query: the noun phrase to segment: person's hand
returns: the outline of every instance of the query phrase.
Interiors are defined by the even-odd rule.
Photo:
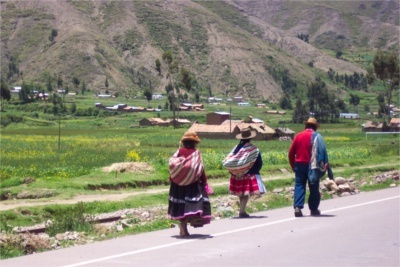
[[[215,192],[214,191],[208,184],[205,184],[205,192],[206,190],[207,194],[211,195]]]
[[[334,176],[332,170],[329,169],[328,172],[328,177],[330,180],[334,180]]]

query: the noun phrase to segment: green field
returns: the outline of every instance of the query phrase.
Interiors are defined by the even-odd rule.
[[[168,158],[179,148],[179,140],[188,127],[177,128],[169,127],[138,127],[138,121],[143,118],[156,117],[167,119],[172,118],[172,112],[164,111],[157,113],[116,113],[111,116],[84,117],[65,115],[56,116],[35,111],[30,112],[21,107],[9,105],[7,111],[1,114],[22,118],[0,129],[1,138],[0,175],[1,201],[12,201],[16,199],[53,201],[70,199],[78,195],[116,194],[149,188],[168,188]],[[364,120],[342,120],[334,124],[322,124],[320,130],[326,143],[331,164],[336,175],[358,179],[363,179],[376,173],[399,169],[399,136],[394,134],[366,136],[360,127]],[[88,203],[83,206],[63,205],[50,204],[38,207],[22,207],[7,211],[1,211],[1,229],[9,233],[14,226],[29,226],[51,219],[65,224],[65,220],[79,217],[75,210],[92,214],[131,208],[167,204],[166,192],[147,196],[131,197],[123,201],[108,201]],[[287,157],[290,141],[254,141],[261,151],[264,165],[261,172],[270,193],[274,188],[291,186],[293,176],[291,172]],[[210,183],[215,188],[215,198],[227,195],[229,175],[223,168],[221,162],[236,144],[237,140],[221,140],[203,139],[198,147],[202,154],[206,172]],[[254,107],[238,107],[232,103],[225,105],[205,105],[206,112],[180,112],[177,116],[195,121],[205,122],[206,114],[217,110],[231,112],[234,119],[245,118],[250,115],[264,120],[271,128],[288,127],[298,133],[305,127],[301,124],[290,124],[291,112],[281,115],[267,115],[266,110]],[[282,196],[267,193],[267,197],[250,205],[252,211],[275,208],[291,205],[291,200]],[[162,229],[170,226],[170,222],[164,218],[143,226],[138,222],[135,227],[117,235]],[[117,170],[111,171],[102,169],[117,163],[130,163],[145,164],[146,168],[132,172]],[[19,246],[19,241],[15,244],[7,244],[2,250],[1,259],[26,254]],[[97,99],[92,96],[87,96],[76,102],[78,108],[90,108]],[[147,100],[138,100],[121,101],[131,106],[148,106]],[[379,189],[389,185],[372,185],[368,184],[364,190]],[[279,180],[267,180],[271,177],[282,175],[283,168],[289,173]],[[100,234],[94,230],[80,228],[78,223],[76,230],[86,231],[95,236]],[[111,106],[121,102],[114,99],[104,104]],[[163,101],[152,101],[151,106],[163,105]],[[230,212],[218,215],[224,217],[234,216]],[[53,229],[48,232],[53,235],[62,228]],[[114,238],[117,233],[111,233],[104,238]],[[70,215],[58,219],[60,212]],[[370,116],[364,112],[363,117]],[[46,103],[35,104],[40,106]]]

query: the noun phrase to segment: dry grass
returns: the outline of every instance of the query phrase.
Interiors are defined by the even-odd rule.
[[[120,172],[141,173],[145,173],[154,172],[154,168],[152,166],[145,162],[123,162],[121,163],[115,163],[110,166],[109,166],[102,168],[102,171],[107,173],[116,171]]]

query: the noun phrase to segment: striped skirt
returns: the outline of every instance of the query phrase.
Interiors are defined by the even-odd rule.
[[[208,195],[205,190],[203,185],[198,182],[188,185],[184,186],[180,186],[170,181],[169,201],[168,210],[168,217],[172,220],[185,220],[187,219],[190,224],[195,227],[200,227],[206,224],[210,223],[212,217],[211,214],[211,207]]]
[[[229,189],[229,193],[233,195],[241,196],[252,195],[256,195],[261,194],[259,188],[257,180],[255,174],[247,174],[239,178],[240,177],[234,176],[236,175],[231,175]]]

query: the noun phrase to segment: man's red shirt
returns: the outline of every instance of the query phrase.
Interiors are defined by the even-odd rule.
[[[311,129],[305,129],[305,130],[301,132],[296,135],[289,150],[289,154],[288,155],[291,168],[294,169],[295,162],[296,163],[298,163],[309,164],[309,163],[311,159],[311,141],[312,135],[314,131]]]

